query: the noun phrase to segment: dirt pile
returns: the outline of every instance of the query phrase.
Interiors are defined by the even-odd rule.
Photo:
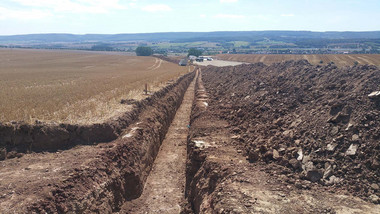
[[[286,174],[285,181],[302,189],[309,189],[314,182],[333,189],[347,189],[353,194],[375,203],[379,203],[380,191],[380,143],[380,99],[377,93],[380,89],[380,71],[377,67],[369,65],[339,68],[332,64],[324,66],[312,66],[305,60],[271,64],[269,67],[261,63],[220,68],[208,67],[203,71],[203,81],[210,98],[209,105],[211,110],[219,119],[228,121],[228,128],[235,147],[245,153],[251,162],[264,162],[268,163],[267,171],[273,174]],[[284,166],[287,170],[273,170],[277,165]]]
[[[217,97],[213,97],[202,85],[202,81],[198,80],[198,87],[192,112],[190,133],[188,138],[186,180],[186,194],[189,204],[188,209],[183,212],[185,213],[290,213],[378,213],[379,205],[374,205],[352,196],[343,191],[328,192],[330,186],[322,186],[317,183],[301,179],[298,185],[290,185],[287,179],[293,174],[291,169],[273,162],[266,164],[260,160],[252,164],[247,160],[243,150],[238,148],[244,143],[236,143],[237,137],[235,133],[228,131],[237,127],[231,125],[221,117],[220,104]],[[298,188],[304,186],[309,188]]]
[[[154,55],[154,57],[170,62],[177,64],[179,63],[182,58],[180,57],[170,57],[162,55]]]

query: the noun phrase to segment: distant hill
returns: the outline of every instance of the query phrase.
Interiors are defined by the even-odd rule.
[[[55,42],[111,42],[134,41],[164,42],[162,41],[179,42],[206,41],[212,42],[229,41],[244,41],[253,42],[265,39],[284,41],[302,40],[309,39],[326,39],[330,40],[359,39],[380,39],[380,31],[362,32],[322,32],[300,31],[221,31],[217,32],[179,32],[157,33],[125,34],[87,34],[83,35],[67,34],[32,34],[22,35],[0,36],[0,43],[25,42],[44,42],[48,43]]]

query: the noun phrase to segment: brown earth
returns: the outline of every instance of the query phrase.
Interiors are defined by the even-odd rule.
[[[324,66],[312,66],[306,61],[291,61],[272,65],[256,64],[220,68],[210,67],[204,68],[202,73],[205,89],[201,89],[201,96],[193,110],[188,148],[187,185],[187,196],[195,213],[296,213],[379,213],[380,207],[370,203],[379,203],[379,135],[380,131],[379,116],[379,97],[367,97],[373,91],[379,91],[380,71],[374,66],[358,66],[340,69],[331,64]]]
[[[2,161],[0,171],[0,213],[107,213],[118,212],[125,201],[137,198],[141,195],[145,182],[161,144],[180,104],[187,88],[194,76],[193,72],[179,79],[177,83],[167,87],[161,91],[159,96],[155,96],[148,98],[153,100],[139,115],[138,120],[126,127],[121,137],[112,142],[89,146],[78,146],[72,149],[53,153],[37,153],[27,154],[21,157]]]
[[[118,138],[125,127],[127,127],[136,120],[142,111],[153,104],[158,99],[174,88],[178,83],[173,83],[144,100],[138,101],[133,101],[130,111],[125,112],[118,117],[109,119],[103,123],[98,123],[89,125],[63,124],[40,123],[33,125],[22,122],[18,122],[2,124],[0,122],[0,160],[8,159],[22,156],[24,153],[48,151],[53,152],[59,150],[71,148],[77,145],[86,145],[95,144],[101,142],[109,142]]]
[[[178,64],[182,58],[180,57],[170,57],[162,55],[154,55],[154,57],[170,62],[175,63],[173,64]]]
[[[122,126],[116,140],[88,145],[80,145],[64,151],[36,153],[27,154],[0,162],[0,213],[251,213],[379,213],[379,173],[380,93],[371,93],[379,90],[380,73],[377,67],[367,65],[339,68],[332,64],[325,66],[314,66],[305,61],[289,61],[268,66],[262,63],[219,68],[210,66],[203,69],[192,84],[196,72],[189,73],[144,101],[150,104],[136,106],[139,111]],[[159,67],[161,61],[156,61],[153,69]]]
[[[185,193],[184,195],[185,185],[186,147],[191,109],[194,98],[194,91],[195,79],[185,93],[184,98],[168,131],[153,166],[150,174],[147,179],[142,195],[138,199],[127,202],[123,205],[122,210],[118,213],[171,213],[176,214],[180,213],[185,202]]]
[[[285,54],[273,54],[269,55],[265,54],[220,54],[216,56],[218,59],[234,61],[252,63],[256,63],[261,62],[267,65],[271,65],[272,63],[276,63],[283,62],[291,60],[308,60],[311,64],[316,65],[325,65],[329,63],[334,62],[338,67],[349,66],[353,66],[357,62],[360,64],[366,64],[380,66],[380,54],[349,54],[351,55],[343,54],[322,54],[314,55],[316,54],[307,55]]]

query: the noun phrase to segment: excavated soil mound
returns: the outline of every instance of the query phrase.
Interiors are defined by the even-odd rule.
[[[170,57],[162,55],[154,55],[154,57],[170,62],[177,64],[179,63],[182,58],[180,57]]]
[[[380,71],[377,67],[368,65],[339,68],[332,64],[324,66],[313,66],[305,60],[277,63],[267,66],[261,63],[219,68],[209,66],[203,70],[203,81],[210,98],[208,105],[213,114],[229,123],[228,129],[234,144],[237,149],[242,151],[250,162],[266,163],[266,170],[272,174],[284,174],[283,180],[299,188],[307,189],[316,183],[335,191],[346,189],[350,192],[374,203],[379,203],[380,191],[380,93],[376,93],[380,88]],[[285,170],[275,170],[277,166],[285,167]]]

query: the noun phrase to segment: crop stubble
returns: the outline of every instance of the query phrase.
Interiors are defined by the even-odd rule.
[[[144,99],[143,90],[146,82],[150,91],[156,91],[164,86],[167,81],[177,78],[187,72],[189,69],[152,57],[136,57],[117,54],[108,54],[71,51],[23,50],[17,49],[0,49],[0,122],[17,121],[34,122],[35,120],[86,124],[99,122],[117,115],[129,109],[129,105],[120,104],[120,99]]]

